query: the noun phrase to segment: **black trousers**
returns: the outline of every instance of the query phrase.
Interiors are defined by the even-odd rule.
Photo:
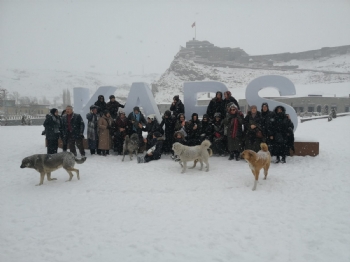
[[[83,144],[83,139],[76,139],[73,133],[68,133],[67,142],[68,147],[71,153],[72,152],[76,157],[77,155],[75,144],[77,146],[81,155],[81,156],[85,156],[85,152]]]
[[[56,154],[58,149],[58,139],[53,139],[55,140],[47,140],[47,154]]]

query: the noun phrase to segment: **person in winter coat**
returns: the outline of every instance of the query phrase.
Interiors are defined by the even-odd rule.
[[[271,154],[272,154],[273,149],[272,148],[272,144],[273,144],[269,137],[272,135],[270,130],[271,122],[272,122],[271,119],[274,119],[274,113],[271,111],[269,109],[268,103],[263,103],[261,107],[261,119],[262,117],[261,125],[263,132],[264,138]]]
[[[206,114],[208,115],[211,120],[214,118],[214,114],[218,112],[222,115],[226,114],[225,113],[225,106],[224,101],[222,97],[222,92],[218,91],[216,94],[215,98],[212,99],[209,104],[207,108]]]
[[[224,156],[228,155],[227,154],[226,147],[227,140],[225,136],[224,135],[224,131],[223,120],[221,119],[221,115],[220,113],[216,113],[214,114],[213,127],[213,134],[212,145],[213,153],[217,155]]]
[[[159,160],[161,157],[163,145],[163,140],[164,140],[160,132],[157,131],[153,133],[153,138],[151,144],[151,148],[148,149],[146,155],[143,157],[138,157],[138,163],[147,163],[153,160]]]
[[[99,116],[97,113],[98,108],[94,105],[93,104],[90,108],[90,112],[86,115],[87,121],[88,119],[88,124],[87,133],[88,143],[91,155],[92,155],[96,154],[96,150],[97,150],[97,154],[101,154],[100,150],[98,148],[98,121],[100,117]]]
[[[206,114],[204,114],[201,123],[200,138],[200,142],[204,141],[206,139],[212,142],[213,131],[213,127],[208,115]],[[214,118],[215,120],[215,117]]]
[[[237,101],[234,97],[233,98],[231,93],[230,91],[226,91],[225,93],[224,91],[224,103],[225,113],[227,113],[226,110],[229,103],[234,103],[238,110],[240,110],[240,109],[239,105]]]
[[[147,141],[146,150],[147,150],[152,147],[152,143],[153,137],[154,132],[159,132],[160,130],[160,126],[154,114],[150,114],[152,115],[147,116],[147,122],[146,126],[142,128],[142,131],[144,131],[148,133],[147,136]]]
[[[287,114],[286,115],[288,119],[288,127],[289,125],[287,132],[287,139],[286,152],[286,156],[290,156],[290,151],[291,149],[294,153],[295,152],[294,143],[294,125],[290,118],[290,116],[291,115]]]
[[[81,155],[81,156],[85,156],[85,153],[83,143],[84,136],[83,135],[85,127],[84,121],[80,115],[73,112],[73,107],[71,106],[67,106],[66,109],[66,115],[63,115],[62,119],[62,123],[63,143],[66,143],[72,153],[76,156],[77,156],[76,148],[75,145],[77,146]]]
[[[163,151],[165,154],[170,153],[172,152],[172,148],[174,132],[176,120],[175,116],[171,115],[171,111],[170,110],[166,110],[162,119],[162,123],[161,121],[160,126],[161,130],[165,124],[165,131],[164,129],[165,135],[165,139],[163,143]]]
[[[102,117],[99,118],[98,123],[98,132],[99,140],[98,149],[101,150],[101,154],[104,156],[108,155],[111,147],[111,133],[110,135],[111,126],[113,119],[112,119],[108,110],[105,110],[102,116]]]
[[[133,108],[133,112],[131,112],[128,116],[129,129],[130,135],[134,133],[137,133],[139,137],[139,147],[140,147],[144,146],[144,142],[142,134],[142,130],[143,128],[146,124],[147,123],[145,118],[143,114],[140,112],[140,108],[137,106]]]
[[[98,107],[98,109],[97,113],[101,116],[103,115],[103,113],[106,109],[106,103],[103,95],[99,95],[98,98],[98,99],[95,103],[94,105]]]
[[[174,116],[176,117],[174,118],[177,118],[179,114],[184,114],[185,112],[184,104],[183,104],[181,100],[180,100],[178,95],[177,95],[173,97],[173,103],[171,104],[170,111],[172,111]]]
[[[257,111],[257,106],[255,105],[250,106],[251,110],[250,112],[249,110],[244,120],[245,144],[245,149],[254,150],[252,151],[258,152],[260,149],[260,144],[265,141],[263,133],[261,112]]]
[[[119,156],[120,155],[122,154],[123,150],[123,145],[125,138],[125,137],[129,132],[129,130],[128,119],[127,119],[124,111],[119,111],[119,116],[114,120],[112,124],[114,152],[117,152]]]
[[[118,112],[119,108],[123,108],[126,106],[121,104],[115,100],[115,96],[113,95],[112,94],[109,98],[110,100],[106,105],[106,109],[109,110],[110,113],[112,118],[115,119],[117,118],[118,114]]]
[[[176,132],[178,131],[182,132],[185,138],[187,137],[187,131],[189,123],[185,120],[185,115],[183,114],[179,114],[178,116],[178,120],[176,121],[174,131]]]
[[[276,159],[275,163],[280,163],[278,162],[286,163],[286,157],[287,153],[286,153],[289,148],[287,143],[288,137],[288,133],[290,129],[293,129],[291,123],[291,122],[288,118],[285,113],[285,108],[282,106],[277,106],[274,110],[275,116],[274,114],[273,123],[270,128],[271,130],[270,140],[274,141],[273,142],[273,153],[276,157]]]
[[[240,153],[242,149],[243,143],[242,139],[243,135],[242,124],[243,126],[243,113],[238,110],[236,106],[232,103],[230,107],[229,108],[229,113],[224,120],[224,125],[227,131],[227,137],[228,149],[230,153],[230,155],[229,160],[236,159],[236,161],[240,161]]]
[[[46,115],[46,118],[43,124],[44,128],[45,126],[45,131],[47,143],[47,154],[56,154],[58,149],[58,141],[59,137],[62,137],[62,127],[61,120],[58,114],[58,109],[54,108],[50,110],[50,114]]]
[[[198,145],[201,143],[200,137],[201,133],[201,123],[198,118],[198,114],[197,113],[193,113],[191,119],[188,124],[186,131],[187,135],[187,139],[189,146],[193,146]]]

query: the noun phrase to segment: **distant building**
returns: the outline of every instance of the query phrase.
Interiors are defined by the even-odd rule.
[[[4,112],[4,114],[11,115],[24,115],[24,114],[33,116],[44,115],[48,114],[50,109],[50,105],[36,104],[15,104],[15,100],[0,100],[0,111]]]

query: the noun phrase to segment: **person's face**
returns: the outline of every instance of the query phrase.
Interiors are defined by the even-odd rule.
[[[181,134],[177,134],[176,138],[179,139],[181,139]]]
[[[164,115],[165,118],[168,118],[168,115]]]
[[[56,110],[54,114],[56,116],[58,116],[58,111]]]
[[[208,121],[207,118],[203,118],[203,122],[207,122]]]
[[[110,113],[107,113],[106,116],[107,117],[109,118],[110,117]]]
[[[104,101],[104,98],[102,97],[99,98],[100,101]]]
[[[193,116],[193,120],[196,121],[197,120],[197,116]]]
[[[115,98],[110,99],[111,102],[114,102],[115,100]]]
[[[216,121],[220,121],[220,117],[216,117],[216,119],[215,117]]]
[[[151,123],[153,121],[149,118],[147,119],[148,123]]]
[[[236,108],[230,108],[230,112],[232,113],[236,113]]]
[[[281,113],[282,111],[281,107],[280,109],[279,107],[277,110],[277,113]]]
[[[217,93],[216,97],[219,98],[223,97],[222,96],[221,93]]]
[[[251,111],[254,115],[257,111],[257,110],[254,106],[252,109],[251,107]]]
[[[138,110],[134,110],[134,113],[137,114],[140,112]]]
[[[263,112],[267,112],[268,108],[267,105],[263,105],[263,109],[262,107]]]
[[[97,114],[97,108],[94,108],[92,111],[93,114]]]
[[[224,98],[227,99],[228,98],[227,93],[224,93]]]
[[[180,121],[184,121],[185,120],[184,116],[181,116],[180,119]]]
[[[72,108],[68,107],[66,109],[66,114],[68,115],[72,114],[73,111]]]
[[[120,116],[122,119],[125,118],[125,113],[121,113]]]

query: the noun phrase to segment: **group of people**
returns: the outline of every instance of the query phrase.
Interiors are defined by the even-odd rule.
[[[109,97],[110,101],[106,103],[103,96],[99,96],[95,104],[90,107],[90,111],[86,116],[88,121],[87,134],[88,145],[91,153],[106,156],[113,150],[115,154],[122,154],[124,141],[127,135],[137,134],[139,146],[146,152],[145,157],[139,158],[138,163],[147,162],[160,159],[162,154],[171,154],[173,159],[177,161],[177,157],[172,150],[173,143],[178,142],[185,145],[192,146],[199,145],[204,139],[211,140],[213,153],[220,156],[229,156],[229,160],[240,160],[240,153],[245,149],[250,149],[256,152],[260,151],[260,143],[264,142],[268,144],[270,153],[276,157],[276,163],[285,163],[291,149],[294,150],[294,143],[293,124],[283,106],[278,106],[271,112],[267,103],[262,104],[261,111],[254,105],[250,105],[250,110],[245,117],[241,111],[237,101],[228,90],[223,94],[218,91],[207,107],[207,111],[200,120],[197,113],[192,113],[190,120],[185,119],[185,108],[178,96],[174,96],[171,106],[164,114],[159,122],[154,114],[145,117],[138,106],[134,107],[132,112],[127,115],[122,109],[125,106],[116,101],[114,94]],[[75,144],[78,148],[81,155],[85,155],[83,144],[84,122],[81,116],[73,112],[72,107],[68,106],[63,115],[59,116],[57,109],[52,109],[44,122],[48,148],[48,154],[57,153],[58,140],[61,136],[63,143],[63,151],[69,148],[72,153],[76,155]],[[147,137],[143,138],[143,132],[147,132]]]

